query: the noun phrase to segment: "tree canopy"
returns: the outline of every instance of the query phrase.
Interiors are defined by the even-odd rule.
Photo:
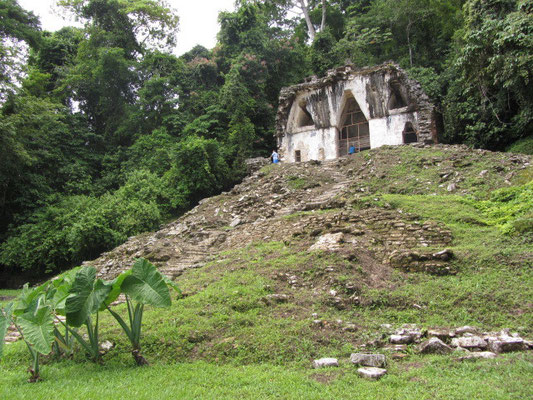
[[[394,60],[419,80],[436,105],[444,124],[442,141],[500,150],[516,140],[530,138],[533,118],[533,30],[533,0],[238,0],[233,11],[220,13],[217,45],[211,50],[198,45],[179,57],[172,54],[179,22],[178,15],[162,0],[59,0],[59,6],[84,24],[82,28],[66,27],[55,32],[41,31],[38,18],[13,0],[0,1],[0,221],[0,268],[15,274],[30,271],[36,276],[69,268],[123,242],[129,236],[151,229],[191,208],[198,200],[229,188],[244,176],[244,160],[251,156],[266,156],[275,148],[274,123],[280,89],[349,62],[360,67]]]

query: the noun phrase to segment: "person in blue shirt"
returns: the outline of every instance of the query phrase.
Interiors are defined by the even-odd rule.
[[[274,149],[271,155],[272,164],[273,163],[279,163],[279,155]]]
[[[348,155],[349,153],[350,155],[355,153],[356,151],[356,149],[354,145],[352,144],[349,149],[348,151]]]

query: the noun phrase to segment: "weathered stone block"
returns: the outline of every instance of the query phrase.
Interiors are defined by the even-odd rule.
[[[322,359],[314,360],[312,364],[313,368],[335,367],[339,367],[338,360],[335,358],[320,358]]]
[[[436,337],[445,342],[448,342],[451,338],[455,337],[455,332],[451,331],[447,329],[434,328],[428,330],[427,335],[429,337]]]
[[[507,352],[520,351],[525,350],[527,346],[522,338],[508,337],[500,337],[496,338],[488,338],[488,349],[495,353],[502,353]]]
[[[373,367],[362,367],[364,368],[359,368],[357,371],[359,375],[363,378],[371,380],[377,380],[384,376],[387,372],[387,370],[385,369]]]
[[[390,343],[395,344],[408,344],[414,342],[414,337],[410,335],[391,335],[389,339]]]
[[[308,251],[321,250],[337,250],[340,246],[340,245],[344,240],[344,234],[340,232],[338,233],[331,233],[325,234],[319,237],[315,244],[310,247]]]
[[[487,351],[483,351],[485,352],[471,352],[464,356],[459,358],[459,360],[463,360],[482,359],[492,359],[497,357],[497,354]]]
[[[468,349],[476,348],[483,349],[487,348],[487,342],[484,338],[477,336],[470,336],[466,337],[454,338],[451,343],[453,347],[460,347]]]
[[[385,355],[381,354],[377,354],[355,353],[351,353],[350,360],[353,364],[357,365],[382,368],[386,366],[386,359]]]
[[[454,350],[438,338],[437,337],[433,337],[428,340],[420,344],[418,349],[420,353],[425,354],[446,354],[450,353]]]

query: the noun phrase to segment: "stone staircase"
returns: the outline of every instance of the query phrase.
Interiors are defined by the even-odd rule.
[[[340,166],[346,160],[342,158],[340,159],[324,161],[320,166],[322,173],[326,173],[333,182],[327,186],[327,190],[324,190],[310,201],[307,201],[304,208],[305,211],[317,209],[325,209],[342,207],[344,204],[340,201],[335,201],[340,197],[347,192],[349,187],[352,182],[346,174],[340,170]]]
[[[184,270],[192,268],[198,268],[203,266],[207,262],[209,257],[214,251],[214,247],[204,244],[199,244],[197,245],[189,245],[182,248],[183,252],[180,258],[171,260],[159,269],[161,273],[165,274],[169,277],[174,278],[182,274]]]

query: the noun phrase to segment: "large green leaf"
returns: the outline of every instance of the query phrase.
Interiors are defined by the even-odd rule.
[[[144,259],[137,260],[132,268],[132,275],[126,277],[123,282],[121,287],[123,292],[135,300],[143,304],[153,305],[157,307],[167,307],[171,305],[171,300],[169,290],[161,274],[154,265]]]
[[[31,311],[21,315],[17,318],[17,322],[20,326],[24,335],[24,339],[33,346],[36,351],[42,354],[50,354],[52,342],[54,341],[54,336],[53,332],[54,328],[54,319],[51,307],[49,306],[40,306],[35,312]]]
[[[0,359],[2,356],[4,343],[4,339],[8,328],[11,323],[11,319],[13,307],[13,303],[9,303],[6,307],[0,310]]]
[[[131,275],[132,271],[128,270],[123,272],[117,277],[109,283],[112,287],[112,289],[105,300],[101,308],[101,310],[108,306],[117,299],[121,292],[121,286],[123,282],[126,277]]]
[[[54,289],[53,296],[51,300],[53,306],[56,313],[61,315],[65,315],[66,300],[68,297],[73,284],[75,279],[75,277],[80,268],[75,268],[60,275],[55,279],[51,281],[51,284]]]
[[[98,311],[108,295],[112,288],[111,284],[107,284],[100,279],[95,280],[97,270],[93,267],[84,267],[77,272],[75,280],[70,290],[70,295],[66,300],[65,308],[67,319],[67,324],[76,327],[83,325],[86,321],[88,316]]]
[[[44,291],[44,284],[36,288],[29,288],[29,284],[25,284],[22,291],[16,299],[13,314],[18,315],[25,314],[31,307],[34,311],[39,302],[40,302],[39,297],[43,295]]]

